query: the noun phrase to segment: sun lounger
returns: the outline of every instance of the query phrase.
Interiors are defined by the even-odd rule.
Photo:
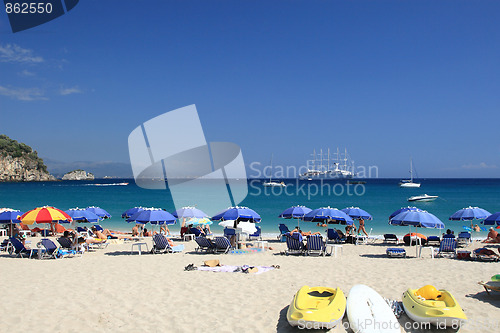
[[[295,233],[292,235],[289,233],[285,234],[287,249],[285,252],[286,255],[293,254],[304,254],[305,248],[304,244],[303,243],[303,237],[300,233]]]
[[[161,234],[157,234],[153,236],[153,247],[151,251],[153,254],[162,253],[170,253],[181,252],[185,249],[183,244],[176,246],[172,247],[165,236]]]
[[[427,239],[427,246],[433,246],[437,247],[440,246],[440,242],[441,242],[440,238],[437,236],[429,236]]]
[[[61,237],[57,239],[57,241],[60,245],[59,250],[63,255],[63,256],[67,254],[73,254],[75,255],[79,253],[81,257],[83,254],[83,250],[75,248],[72,243],[71,239],[65,237]]]
[[[481,281],[477,283],[481,285],[482,285],[487,293],[490,294],[490,292],[489,290],[500,292],[500,282],[493,281],[485,282]]]
[[[58,248],[56,244],[51,240],[46,238],[42,239],[41,239],[39,243],[38,243],[40,247],[44,247],[40,254],[38,258],[41,259],[53,258],[56,259],[57,257]]]
[[[198,237],[194,239],[198,245],[198,246],[195,250],[196,252],[201,251],[211,252],[215,253],[217,248],[217,245],[215,244],[209,239],[205,237]]]
[[[279,234],[278,238],[280,241],[281,242],[285,242],[286,240],[285,235],[290,232],[289,228],[284,224],[279,224],[280,236]]]
[[[214,241],[216,245],[216,252],[219,252],[228,253],[230,249],[233,249],[233,247],[230,242],[228,238],[224,237],[215,237]]]
[[[251,234],[248,235],[248,240],[256,239],[257,240],[262,240],[262,232],[261,227],[257,226],[254,227],[258,230],[255,233]]]
[[[441,256],[448,255],[452,255],[454,258],[456,255],[456,251],[457,241],[453,238],[443,238],[441,241],[437,255],[443,257]]]
[[[236,234],[236,233],[235,229],[229,228],[224,228],[223,233],[224,231],[224,237],[225,237],[229,239],[233,236],[237,235]]]
[[[327,228],[327,242],[329,242],[337,244],[345,242],[345,238],[341,238],[337,230],[329,228],[328,230]]]
[[[315,253],[319,255],[323,255],[325,250],[325,244],[321,235],[312,235],[307,237],[306,249],[305,253],[308,255]]]
[[[460,247],[464,247],[468,245],[471,241],[471,234],[468,232],[460,232],[457,239],[457,246]]]
[[[3,240],[1,244],[0,242],[0,252],[3,251],[7,251],[7,250],[9,246],[9,239],[7,238]]]
[[[11,237],[10,236],[9,241],[11,245],[9,248],[9,254],[14,254],[22,258],[27,255],[30,259],[33,254],[37,254],[38,253],[38,249],[28,249],[23,245],[21,241],[20,242],[17,238]]]
[[[387,256],[391,258],[406,258],[406,252],[404,248],[387,248],[386,251]]]
[[[394,234],[384,234],[384,242],[386,243],[393,242],[398,245],[399,241],[398,237]]]

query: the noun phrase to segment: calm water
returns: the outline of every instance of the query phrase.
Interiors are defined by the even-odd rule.
[[[387,222],[388,216],[394,211],[410,204],[406,201],[409,196],[426,193],[440,196],[435,202],[413,204],[434,214],[444,222],[447,227],[459,232],[468,222],[451,222],[447,218],[457,210],[470,205],[481,207],[493,213],[500,210],[500,179],[437,179],[421,180],[422,187],[418,189],[398,188],[398,179],[368,179],[367,184],[347,187],[344,182],[328,182],[322,184],[318,181],[305,181],[287,180],[286,194],[283,188],[263,188],[260,180],[250,181],[248,196],[241,204],[257,211],[263,217],[260,225],[265,233],[278,233],[277,225],[284,222],[290,227],[296,226],[296,221],[284,220],[277,217],[287,207],[299,204],[314,208],[329,206],[341,209],[350,206],[359,206],[372,214],[374,219],[367,222],[367,230],[373,229],[372,234],[378,235],[389,232],[402,235],[408,232],[408,227],[389,226]],[[51,205],[64,210],[76,207],[99,206],[110,212],[112,218],[103,222],[103,226],[111,229],[130,230],[132,226],[120,218],[122,212],[134,206],[161,207],[171,212],[175,209],[168,191],[142,189],[136,186],[133,180],[121,180],[113,179],[88,182],[71,181],[32,183],[0,183],[0,207],[9,207],[25,211],[41,205]],[[208,180],[206,184],[199,185],[197,200],[209,197],[212,184]],[[302,230],[325,230],[309,222],[301,222]],[[129,186],[94,186],[98,184],[109,184],[129,181]],[[443,231],[428,229],[421,232],[428,235],[437,235]],[[222,228],[215,223],[211,228],[216,232],[222,232]],[[473,237],[485,237],[486,232],[476,233]],[[175,231],[179,229],[179,224],[170,228]],[[319,190],[322,185],[323,193]]]

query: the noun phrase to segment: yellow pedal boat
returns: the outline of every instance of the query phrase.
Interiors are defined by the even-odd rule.
[[[445,290],[438,290],[432,286],[428,285],[418,289],[409,289],[403,293],[403,305],[406,313],[413,321],[424,323],[430,323],[440,328],[449,327],[460,327],[468,320],[459,304],[450,292]]]
[[[291,326],[299,326],[299,328],[312,328],[316,329],[333,328],[342,320],[346,309],[346,299],[344,294],[341,289],[337,288],[321,287],[315,287],[303,286],[295,295],[292,302],[289,307],[287,314],[287,319]]]

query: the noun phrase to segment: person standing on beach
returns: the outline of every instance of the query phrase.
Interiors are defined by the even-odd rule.
[[[359,232],[363,232],[367,237],[368,235],[365,229],[365,224],[364,219],[360,218],[359,221]]]

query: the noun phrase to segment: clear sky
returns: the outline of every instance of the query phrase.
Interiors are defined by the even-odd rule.
[[[208,141],[230,141],[240,145],[246,162],[258,161],[267,164],[273,152],[275,164],[302,165],[313,149],[346,147],[357,165],[377,165],[381,177],[407,177],[411,154],[421,177],[500,177],[500,142],[497,130],[500,123],[500,1],[375,1],[259,1],[217,0],[183,1],[84,0],[64,16],[33,29],[12,34],[5,13],[0,13],[0,131],[37,149],[40,156],[61,161],[128,161],[127,137],[134,128],[152,117],[183,106],[196,104]]]

